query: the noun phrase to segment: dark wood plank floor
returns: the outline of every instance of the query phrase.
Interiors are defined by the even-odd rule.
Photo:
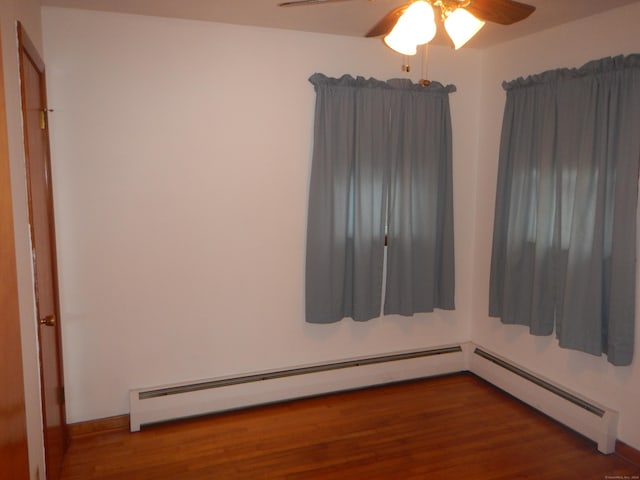
[[[617,456],[598,454],[595,444],[542,415],[471,374],[455,375],[309,399],[221,414],[199,419],[151,427],[134,434],[122,432],[72,440],[63,470],[63,480],[94,480],[289,479],[407,480],[411,479],[482,480],[514,479],[559,480],[625,480],[640,479],[640,469]]]

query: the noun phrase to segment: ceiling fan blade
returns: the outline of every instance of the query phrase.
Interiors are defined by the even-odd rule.
[[[348,0],[294,0],[290,1],[283,2],[278,4],[278,6],[284,7],[301,6],[317,4],[328,3],[340,2],[345,1],[350,1]]]
[[[464,8],[479,19],[503,25],[509,25],[523,20],[536,10],[537,7],[511,0],[471,0],[470,5]]]
[[[400,6],[394,9],[384,16],[366,35],[366,37],[375,37],[388,34],[393,28],[397,22],[400,17],[409,6],[409,4],[405,4],[407,5]]]

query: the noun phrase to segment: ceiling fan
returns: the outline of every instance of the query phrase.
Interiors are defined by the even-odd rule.
[[[508,25],[524,20],[537,8],[514,0],[409,0],[408,2],[390,11],[367,33],[365,37],[378,37],[384,35],[384,41],[391,48],[405,55],[412,55],[416,53],[416,46],[428,43],[435,35],[434,7],[438,8],[446,30],[453,42],[456,49],[460,48],[482,28],[486,22]],[[279,6],[288,7],[348,1],[349,0],[290,0],[279,4]]]

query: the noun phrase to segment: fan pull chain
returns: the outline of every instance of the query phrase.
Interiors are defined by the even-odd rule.
[[[430,45],[426,44],[422,47],[423,49],[423,54],[421,60],[422,60],[421,65],[421,69],[422,77],[419,83],[423,86],[428,86],[432,82],[428,78],[428,66],[429,54],[428,50]]]
[[[409,58],[407,55],[403,55],[402,71],[407,73],[411,71],[411,67],[409,62]]]

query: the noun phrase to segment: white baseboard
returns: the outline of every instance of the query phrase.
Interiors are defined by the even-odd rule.
[[[471,356],[470,354],[468,367],[471,372],[577,432],[596,442],[600,452],[607,454],[614,453],[617,435],[618,413],[527,370],[475,344]]]
[[[334,363],[318,365],[309,365],[281,371],[259,372],[240,376],[204,380],[196,382],[130,390],[130,431],[139,431],[143,425],[281,401],[426,377],[453,373],[466,370],[466,353],[459,344],[420,351],[401,352],[377,357],[356,358]]]
[[[327,364],[308,365],[280,371],[258,372],[239,376],[203,380],[196,382],[130,390],[130,431],[138,431],[144,425],[276,402],[426,377],[469,371],[581,434],[595,441],[600,451],[607,454],[614,452],[617,433],[618,413],[581,396],[477,345],[470,342],[418,351],[400,352],[376,357],[358,358]]]

